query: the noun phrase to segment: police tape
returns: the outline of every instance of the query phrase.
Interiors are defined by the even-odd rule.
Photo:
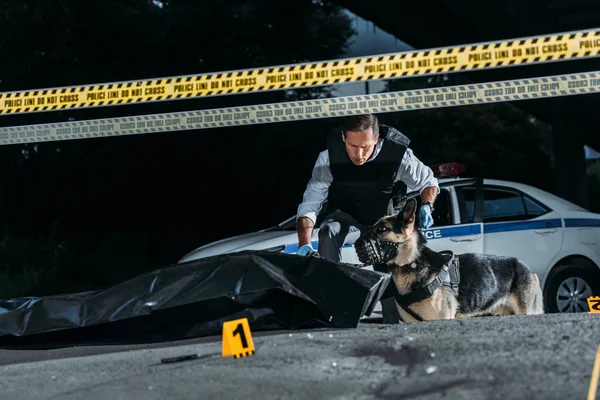
[[[600,91],[600,71],[475,84],[374,94],[235,107],[91,120],[46,124],[18,126],[0,128],[0,145],[68,140],[203,129],[326,118],[368,113],[383,113],[480,104],[596,93]]]
[[[377,55],[365,57],[278,66],[143,80],[0,93],[0,114],[14,114],[155,102],[286,89],[311,87],[352,82],[420,76],[553,62],[597,57],[600,53],[600,29],[592,29],[499,41]]]

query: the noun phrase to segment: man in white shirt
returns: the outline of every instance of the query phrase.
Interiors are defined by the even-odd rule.
[[[344,126],[331,132],[327,141],[327,149],[319,154],[297,213],[297,229],[299,241],[298,255],[307,255],[315,252],[311,239],[317,216],[327,200],[327,216],[320,226],[318,252],[321,257],[340,262],[342,246],[352,244],[380,218],[401,209],[407,191],[419,191],[422,201],[419,211],[420,226],[427,229],[433,225],[432,211],[434,202],[439,192],[438,180],[434,176],[433,171],[419,160],[409,147],[410,140],[394,128],[379,124],[376,116],[369,114],[349,117]]]

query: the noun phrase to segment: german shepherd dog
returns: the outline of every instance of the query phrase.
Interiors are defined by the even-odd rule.
[[[447,285],[440,285],[427,298],[408,304],[400,305],[396,296],[396,305],[403,321],[408,322],[496,315],[522,315],[543,314],[542,293],[538,277],[523,263],[514,257],[469,253],[455,255],[458,259],[460,280],[454,287]],[[414,198],[408,200],[400,213],[380,219],[368,233],[382,243],[392,243],[397,248],[388,255],[392,258],[386,261],[382,259],[392,276],[392,281],[401,297],[432,283],[440,274],[444,265],[448,265],[448,258],[443,254],[432,250],[426,246],[427,241],[423,234],[415,228],[415,215],[417,203]],[[360,262],[374,261],[367,257],[365,261]],[[358,240],[365,240],[365,235]]]

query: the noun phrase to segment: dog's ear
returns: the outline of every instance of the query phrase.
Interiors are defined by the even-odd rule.
[[[390,199],[388,203],[387,210],[387,216],[390,216],[395,215],[395,211],[393,205],[393,200]]]
[[[398,216],[404,223],[408,225],[414,223],[417,203],[416,199],[412,198],[405,203],[404,207],[400,213],[399,212]]]

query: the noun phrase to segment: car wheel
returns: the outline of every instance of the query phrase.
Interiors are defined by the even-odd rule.
[[[549,282],[545,294],[545,308],[547,313],[566,313],[589,312],[589,307],[587,301],[587,297],[600,296],[600,271],[596,266],[586,263],[573,265],[565,265],[558,267],[553,270],[548,278]]]

